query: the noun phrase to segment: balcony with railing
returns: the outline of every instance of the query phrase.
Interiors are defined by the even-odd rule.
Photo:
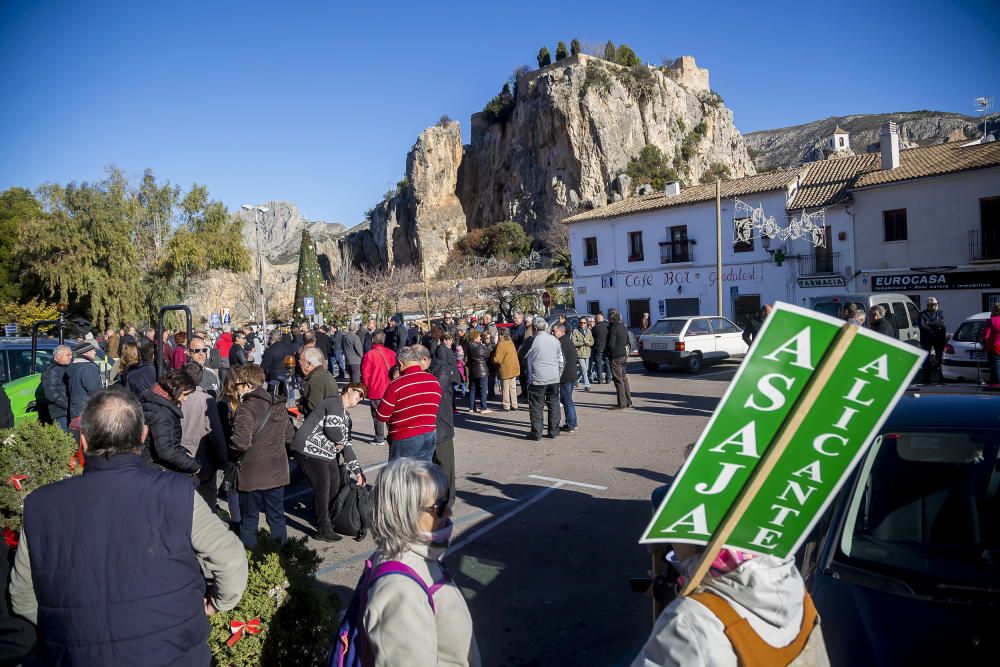
[[[798,268],[800,276],[820,276],[840,273],[840,263],[839,259],[840,253],[836,252],[830,253],[820,253],[800,256],[798,259],[799,264]]]
[[[978,261],[994,261],[1000,259],[1000,229],[982,229],[969,231],[969,260],[973,262]]]
[[[694,261],[693,258],[693,247],[695,243],[693,239],[675,242],[669,241],[659,242],[661,264],[668,264]]]

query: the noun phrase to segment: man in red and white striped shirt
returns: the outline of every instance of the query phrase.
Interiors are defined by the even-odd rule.
[[[402,349],[399,353],[397,359],[401,372],[400,376],[390,382],[377,409],[376,419],[388,424],[390,448],[389,460],[404,457],[410,457],[432,462],[436,441],[436,418],[442,394],[441,386],[433,375],[427,372],[430,362],[430,353],[423,345],[414,345]]]

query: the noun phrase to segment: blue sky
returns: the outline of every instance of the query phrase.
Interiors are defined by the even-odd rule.
[[[973,96],[1000,95],[998,12],[989,0],[927,2],[755,3],[720,0],[714,3],[630,2],[320,2],[187,1],[151,2],[4,0],[0,3],[0,75],[5,93],[0,104],[0,188],[101,179],[105,165],[115,164],[134,177],[150,166],[159,177],[186,187],[197,181],[230,207],[272,199],[297,202],[306,218],[354,224],[403,175],[406,154],[421,130],[445,114],[461,121],[468,142],[468,115],[481,109],[518,65],[533,64],[541,44],[554,52],[557,40],[627,43],[647,62],[689,53],[710,70],[712,86],[721,93],[743,132],[801,123],[832,115],[932,109],[970,113]]]

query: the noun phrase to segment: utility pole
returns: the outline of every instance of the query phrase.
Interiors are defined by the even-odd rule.
[[[724,316],[723,307],[722,266],[722,235],[721,212],[721,180],[717,179],[716,188],[716,233],[717,237],[716,252],[716,256],[717,310],[720,317]]]
[[[246,211],[254,211],[255,219],[256,245],[258,272],[258,287],[260,302],[261,324],[261,335],[262,339],[266,339],[266,310],[263,283],[263,269],[261,243],[261,234],[262,214],[270,211],[267,207],[244,204],[241,208]],[[262,346],[266,345],[266,341],[262,341]]]

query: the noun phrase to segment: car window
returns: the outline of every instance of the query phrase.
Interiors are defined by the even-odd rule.
[[[687,336],[696,335],[706,335],[711,333],[707,319],[695,319],[690,321],[686,334]]]
[[[659,320],[649,329],[644,334],[674,335],[678,335],[686,322],[683,320]]]
[[[910,301],[906,301],[905,306],[911,322],[911,326],[915,327],[918,326],[919,318],[919,312],[915,305]]]
[[[1000,510],[995,495],[1000,472],[997,468],[999,442],[996,431],[957,431],[887,432],[877,439],[862,464],[858,483],[852,493],[837,558],[852,565],[901,580],[915,590],[936,595],[968,593],[1000,588]]]
[[[18,379],[31,374],[31,350],[30,349],[13,349],[7,351],[9,364],[9,369],[10,379]],[[35,370],[36,373],[41,371],[51,358],[53,350],[49,350],[37,349],[35,359],[36,359]]]
[[[891,303],[894,322],[897,330],[908,328],[910,325],[908,321],[908,318],[905,307],[903,302],[896,301]]]
[[[725,318],[711,318],[710,320],[712,329],[716,334],[740,333],[741,329]]]
[[[974,320],[962,323],[953,336],[953,340],[959,342],[979,342],[982,328],[987,320]]]

